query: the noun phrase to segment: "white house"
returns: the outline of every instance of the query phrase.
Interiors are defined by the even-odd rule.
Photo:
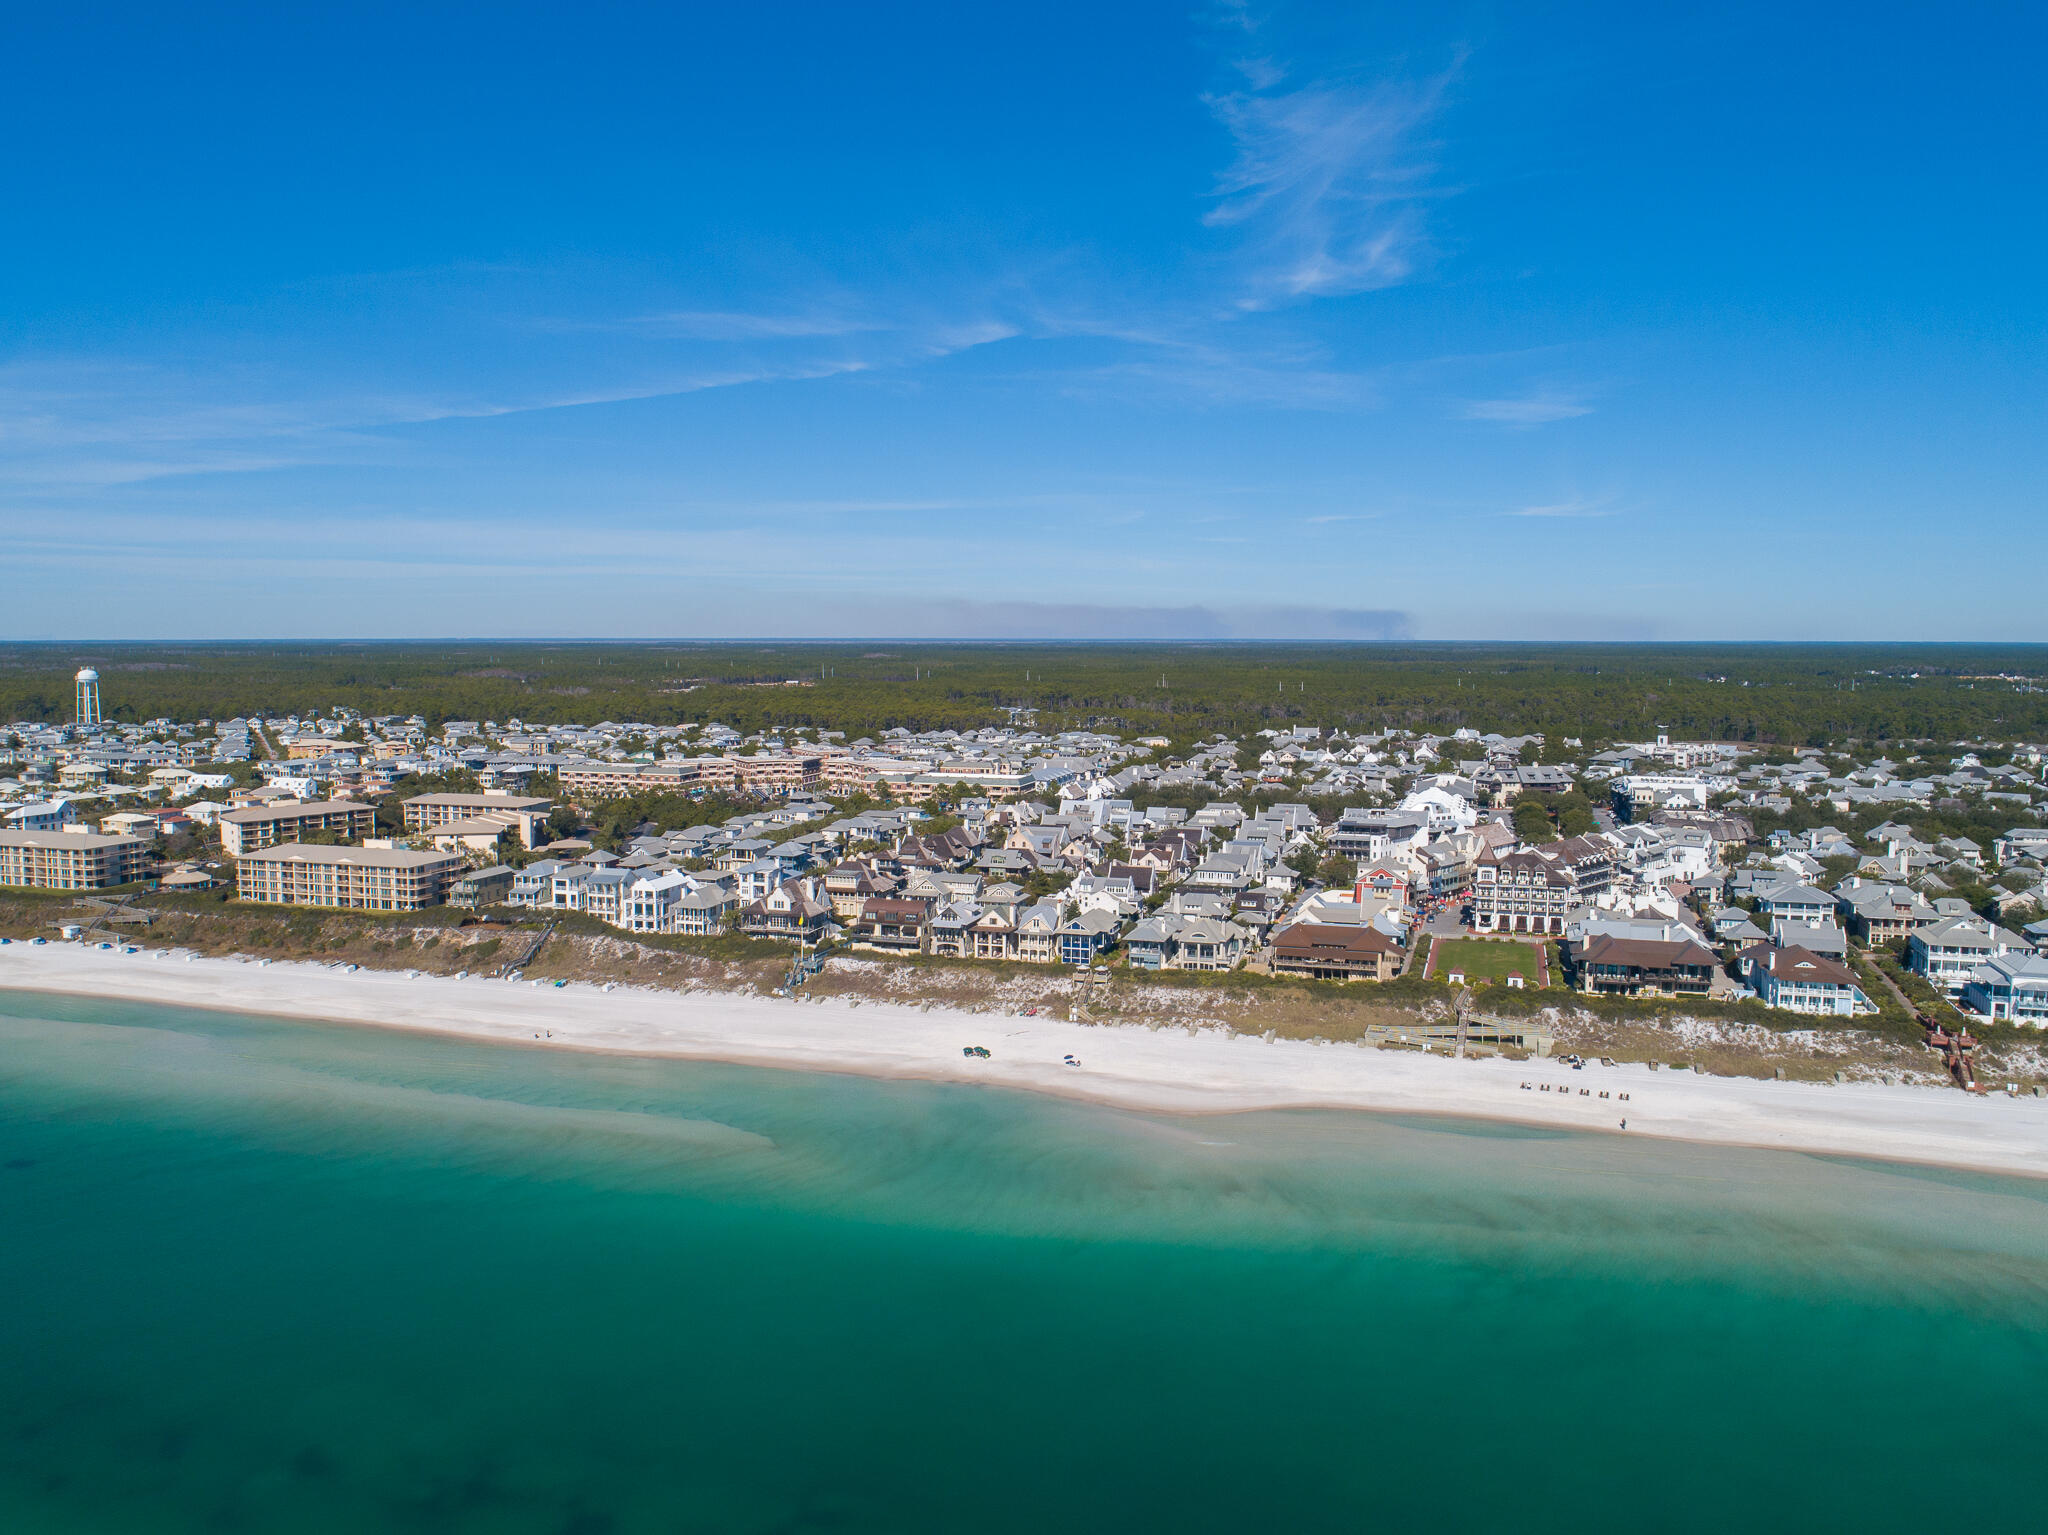
[[[1908,936],[1908,966],[1953,999],[1961,996],[1975,971],[2004,955],[2025,952],[2029,947],[2026,940],[1976,915],[1959,915],[1943,919]]]
[[[3,818],[5,829],[13,831],[55,831],[77,823],[79,819],[75,807],[69,799],[59,798],[48,801],[27,803],[6,812]]]
[[[1799,947],[1758,944],[1741,956],[1746,978],[1767,1006],[1805,1014],[1844,1016],[1876,1011],[1857,983],[1853,973],[1839,963]]]
[[[1406,812],[1422,813],[1426,818],[1427,840],[1434,840],[1447,832],[1469,830],[1479,819],[1479,810],[1466,798],[1439,785],[1434,784],[1412,791],[1400,802],[1399,809]]]
[[[1974,971],[1963,988],[1962,1001],[1965,1008],[1990,1018],[2013,1021],[2048,1028],[2048,959],[2029,954],[2012,953],[1994,958]]]
[[[621,904],[617,925],[634,932],[660,934],[676,932],[681,902],[698,887],[698,882],[681,871],[665,870],[642,875],[628,886]]]

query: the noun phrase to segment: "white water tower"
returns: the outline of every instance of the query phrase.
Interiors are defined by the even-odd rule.
[[[75,679],[76,723],[81,726],[98,726],[101,722],[101,711],[97,671],[89,666],[77,672]]]

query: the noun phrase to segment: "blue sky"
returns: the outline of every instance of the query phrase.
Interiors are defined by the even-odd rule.
[[[0,516],[10,575],[0,625],[6,638],[513,635],[871,635],[2048,639],[2039,568],[2048,468],[2043,91],[2039,7],[1130,5],[49,7],[14,15],[0,70]]]

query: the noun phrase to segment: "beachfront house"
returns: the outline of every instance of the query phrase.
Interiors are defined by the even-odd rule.
[[[1021,913],[1016,924],[1014,957],[1022,962],[1049,964],[1059,961],[1058,933],[1063,923],[1058,901],[1046,900],[1032,905]]]
[[[1860,988],[1854,975],[1843,965],[1799,947],[1761,944],[1744,951],[1739,961],[1745,978],[1760,999],[1771,1007],[1804,1014],[1846,1016],[1877,1011]]]
[[[784,882],[762,898],[742,908],[741,925],[746,932],[757,935],[814,941],[824,933],[831,920],[831,907],[821,898],[823,893],[816,881],[793,879]]]
[[[707,882],[682,897],[674,907],[674,932],[687,936],[711,936],[721,932],[738,911],[739,903],[736,893],[730,886],[721,882]]]
[[[1136,925],[1123,939],[1129,967],[1140,969],[1179,969],[1203,971],[1227,971],[1235,968],[1251,946],[1251,934],[1226,916],[1209,916],[1162,910]]]
[[[925,950],[928,903],[920,899],[877,897],[867,900],[849,930],[849,937],[854,947],[884,952],[919,953]]]
[[[2034,954],[2012,953],[1995,957],[1974,971],[1966,984],[1961,999],[1964,1008],[1989,1018],[2048,1028],[2048,959]]]
[[[1059,928],[1057,935],[1059,958],[1063,963],[1083,967],[1114,946],[1120,924],[1119,916],[1112,910],[1090,909],[1082,911]]]
[[[1272,967],[1275,972],[1331,980],[1390,980],[1399,974],[1403,951],[1387,933],[1368,925],[1297,922],[1275,933],[1272,943]]]
[[[1975,970],[2004,955],[2028,949],[2026,940],[1973,913],[1947,916],[1909,936],[1907,966],[1951,998],[1960,998]]]
[[[449,904],[472,909],[504,902],[510,895],[515,871],[508,866],[498,865],[468,871],[450,888]]]
[[[687,874],[674,870],[648,871],[631,881],[626,888],[617,925],[637,933],[665,934],[675,932],[677,911],[682,900],[695,888],[696,882]]]
[[[507,900],[510,905],[525,907],[544,907],[552,904],[552,884],[554,876],[567,866],[562,860],[544,859],[527,865],[515,871]]]
[[[1602,933],[1590,937],[1583,945],[1567,945],[1566,965],[1577,989],[1588,994],[1631,996],[1708,996],[1718,962],[1713,953],[1690,939],[1661,940],[1625,937]]]

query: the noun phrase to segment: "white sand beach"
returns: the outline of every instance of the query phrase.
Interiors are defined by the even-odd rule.
[[[2048,1099],[1876,1084],[1828,1085],[1715,1077],[1632,1065],[1575,1069],[1559,1061],[1464,1060],[1342,1044],[1262,1040],[1214,1029],[1198,1033],[879,1004],[524,982],[189,956],[178,952],[14,943],[0,948],[0,988],[75,994],[434,1032],[513,1044],[622,1052],[795,1069],[987,1084],[1063,1095],[1137,1110],[1194,1113],[1309,1107],[1479,1117],[1621,1134],[1639,1135],[1907,1161],[2048,1177]],[[974,1044],[991,1051],[987,1061],[962,1056]]]

